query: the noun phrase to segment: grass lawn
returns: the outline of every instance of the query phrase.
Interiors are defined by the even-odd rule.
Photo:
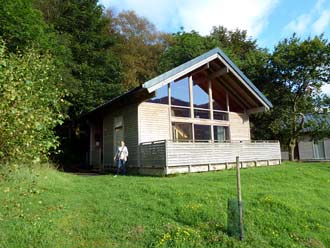
[[[227,235],[227,199],[236,197],[236,183],[235,170],[181,175],[170,177],[148,177],[138,176],[114,177],[110,175],[96,176],[82,176],[60,172],[46,167],[17,169],[11,166],[12,174],[7,174],[0,170],[0,247],[119,247],[330,247],[330,163],[285,163],[279,166],[245,169],[241,170],[242,192],[244,203],[245,240],[241,242]]]

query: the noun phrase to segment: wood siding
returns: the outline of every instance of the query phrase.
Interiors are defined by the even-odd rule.
[[[321,160],[314,157],[314,150],[313,146],[314,144],[314,140],[312,140],[308,137],[304,137],[298,144],[299,154],[300,160],[315,160],[313,159]],[[329,160],[330,158],[330,140],[329,138],[325,138],[324,141],[325,160]]]
[[[144,102],[138,106],[138,114],[139,136],[139,143],[146,142],[161,140],[171,139],[170,134],[170,127],[169,106],[167,105]]]
[[[307,140],[303,140],[298,143],[299,155],[300,160],[305,160],[314,159],[313,142],[314,141]]]
[[[249,140],[251,139],[250,134],[250,128],[249,117],[247,114],[231,112],[229,113],[230,131],[230,139],[234,141],[239,140]]]
[[[329,138],[325,138],[327,139],[324,139],[324,143],[325,153],[326,159],[328,159],[329,161],[330,157],[330,140]]]
[[[115,111],[109,112],[105,115],[103,122],[104,146],[104,164],[106,167],[110,166],[114,166],[113,158],[117,148],[114,145],[114,120],[116,117],[123,116],[124,140],[129,152],[127,167],[136,167],[138,164],[138,122],[137,105],[133,104],[119,109]]]
[[[160,168],[164,168],[166,165],[166,141],[158,141],[160,142],[156,142],[144,143],[140,145],[140,153],[141,165],[144,167]]]
[[[228,163],[235,162],[236,156],[239,156],[242,162],[266,160],[281,160],[280,144],[276,142],[272,143],[237,143],[232,143],[167,143],[167,165],[169,166],[194,165]]]

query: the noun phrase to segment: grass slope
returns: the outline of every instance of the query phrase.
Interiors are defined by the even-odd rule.
[[[114,178],[110,175],[100,176],[81,176],[59,172],[53,169],[43,167],[31,169],[16,169],[12,167],[13,173],[0,173],[0,247],[155,247],[330,247],[330,163],[286,163],[280,166],[246,169],[241,171],[242,185],[242,192],[245,208],[245,240],[241,242],[227,235],[226,229],[227,215],[227,199],[236,197],[236,179],[234,170],[183,175],[161,178],[153,177],[131,176]]]

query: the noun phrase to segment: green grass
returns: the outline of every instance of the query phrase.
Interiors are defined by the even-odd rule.
[[[18,169],[12,166],[10,174],[0,171],[0,247],[157,247],[330,247],[330,163],[286,163],[280,166],[245,169],[241,171],[242,193],[244,204],[245,240],[241,242],[235,238],[227,235],[227,199],[236,197],[236,183],[235,170],[216,172],[181,175],[170,177],[154,177],[132,176],[114,178],[110,175],[98,176],[81,176],[59,172],[48,167],[28,168]]]

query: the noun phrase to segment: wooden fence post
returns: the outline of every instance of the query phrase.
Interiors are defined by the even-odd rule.
[[[243,214],[242,203],[241,190],[240,173],[240,167],[239,156],[237,156],[236,159],[237,177],[237,185],[238,199],[239,217],[239,218],[240,238],[239,236],[240,240],[243,240],[243,234],[244,236],[243,229]]]

